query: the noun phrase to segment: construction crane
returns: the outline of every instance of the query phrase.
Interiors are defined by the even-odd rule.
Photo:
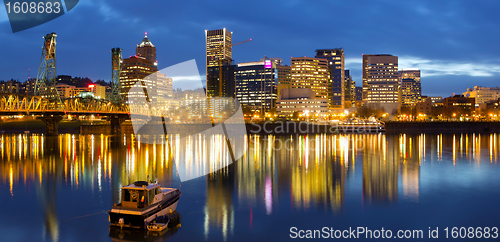
[[[222,64],[225,62],[230,61],[232,61],[224,58],[220,58],[216,61],[218,61],[219,67],[219,96],[222,96]],[[247,39],[249,40],[242,41],[231,45],[233,47],[242,44],[252,41],[252,39]],[[219,46],[218,50],[218,54],[222,52],[223,45],[222,42]],[[212,55],[215,56],[215,54]]]
[[[233,44],[232,43],[232,47],[245,43],[252,41],[252,39],[249,39],[247,40]]]

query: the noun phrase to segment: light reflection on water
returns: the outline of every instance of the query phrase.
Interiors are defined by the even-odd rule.
[[[322,134],[296,136],[251,135],[247,137],[248,152],[234,164],[184,184],[187,188],[179,206],[180,213],[192,220],[185,223],[179,233],[171,238],[228,240],[247,230],[257,229],[264,218],[275,218],[287,214],[298,215],[318,211],[338,216],[359,196],[361,206],[353,209],[360,210],[371,204],[395,204],[400,199],[418,204],[422,193],[427,193],[428,188],[423,176],[439,176],[444,171],[454,171],[454,166],[467,165],[459,171],[476,179],[474,172],[497,168],[498,134],[429,134],[411,135],[359,134],[331,135]],[[178,137],[170,137],[155,144],[140,144],[140,138],[129,134],[119,138],[103,135],[85,135],[63,134],[56,137],[47,137],[35,134],[0,135],[0,187],[2,194],[2,204],[12,206],[0,208],[1,212],[11,209],[20,209],[23,200],[34,197],[39,209],[40,222],[29,229],[43,231],[29,238],[33,240],[47,240],[85,239],[72,234],[79,226],[66,232],[61,227],[68,227],[64,220],[98,211],[105,211],[120,200],[120,187],[138,180],[146,180],[148,176],[164,185],[181,187],[175,168],[179,162],[185,162],[195,173],[198,168],[193,160],[204,160],[211,168],[220,158],[220,154],[227,154],[225,142],[221,137],[195,137],[180,145]],[[107,221],[104,215],[97,218],[90,218],[96,225],[85,225],[101,233],[99,239],[106,238]],[[6,220],[4,215],[0,220],[0,225],[9,223],[13,226],[23,226],[19,221]],[[66,197],[68,193],[85,195],[76,200]],[[62,203],[70,208],[61,207]]]

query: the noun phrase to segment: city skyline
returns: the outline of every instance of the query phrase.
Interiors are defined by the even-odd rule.
[[[500,76],[500,60],[495,56],[497,34],[479,27],[484,26],[494,27],[497,17],[493,12],[495,2],[472,3],[455,1],[434,3],[422,1],[401,3],[381,2],[362,2],[363,4],[336,3],[280,2],[266,3],[266,10],[256,9],[259,4],[244,7],[254,11],[240,12],[241,3],[228,3],[222,7],[228,13],[223,16],[213,16],[208,13],[216,8],[204,2],[188,7],[181,3],[163,3],[140,14],[133,14],[129,3],[116,6],[110,2],[85,1],[79,4],[74,10],[62,17],[32,29],[12,34],[5,11],[0,11],[0,31],[4,45],[11,45],[3,52],[13,60],[0,67],[0,79],[7,80],[11,79],[26,80],[31,68],[31,77],[35,77],[39,62],[41,36],[52,31],[58,33],[58,75],[87,76],[93,80],[102,79],[111,81],[109,49],[115,47],[123,48],[125,58],[134,54],[132,45],[139,42],[142,34],[146,31],[162,51],[158,53],[159,69],[190,59],[196,59],[200,71],[205,70],[204,30],[226,28],[233,31],[233,40],[237,42],[252,38],[253,42],[233,48],[233,58],[236,63],[260,60],[263,55],[283,58],[285,64],[290,65],[290,57],[312,57],[316,49],[342,47],[345,51],[345,68],[350,70],[354,81],[360,86],[362,69],[361,62],[362,54],[390,54],[399,57],[399,70],[418,68],[422,71],[422,94],[432,96],[449,96],[453,93],[460,93],[473,86],[495,86]],[[330,7],[341,8],[339,19],[345,23],[337,27],[315,26],[316,22],[329,17],[326,11]],[[386,25],[363,27],[363,20],[368,18],[377,23],[394,23],[394,26]],[[165,8],[172,9],[173,15],[147,14],[148,11],[157,12]],[[304,21],[291,17],[307,15],[314,12],[313,20]],[[146,6],[137,6],[139,11]],[[199,73],[203,78],[206,73]]]

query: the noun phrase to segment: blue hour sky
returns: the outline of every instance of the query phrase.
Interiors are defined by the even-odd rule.
[[[390,54],[399,56],[399,69],[420,69],[422,73],[422,95],[432,95],[449,96],[453,93],[461,93],[474,86],[498,86],[500,78],[500,1],[477,1],[396,1],[392,0],[346,1],[258,1],[167,1],[151,0],[145,1],[131,0],[119,1],[97,0],[82,0],[73,10],[50,22],[18,33],[12,33],[5,10],[0,8],[0,41],[3,60],[0,66],[0,80],[16,79],[25,81],[31,68],[31,78],[36,76],[41,54],[42,36],[51,32],[57,32],[57,74],[88,77],[93,80],[102,79],[109,81],[111,77],[111,47],[122,47],[124,58],[135,54],[135,46],[142,40],[145,31],[156,46],[159,69],[192,59],[196,60],[201,76],[205,74],[205,47],[204,30],[226,28],[233,32],[233,43],[252,38],[252,42],[233,47],[233,58],[236,63],[259,60],[265,56],[283,58],[286,64],[290,64],[290,57],[306,56],[314,57],[316,49],[344,47],[346,62],[346,69],[350,69],[357,86],[361,86],[361,54]]]

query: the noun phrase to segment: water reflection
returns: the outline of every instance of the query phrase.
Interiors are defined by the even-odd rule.
[[[178,220],[177,222],[169,224],[167,229],[159,232],[148,231],[142,230],[133,230],[121,229],[117,227],[109,227],[109,236],[112,242],[123,242],[132,241],[155,242],[160,242],[165,241],[177,233],[181,227],[181,224]]]
[[[486,165],[496,164],[498,159],[498,144],[500,137],[496,134],[464,134],[445,135],[440,134],[400,135],[371,134],[303,135],[278,136],[270,135],[248,135],[246,142],[248,152],[235,163],[206,176],[206,201],[203,205],[203,223],[198,230],[203,232],[205,239],[216,238],[227,240],[233,236],[237,226],[251,228],[256,226],[256,219],[277,214],[284,210],[294,213],[314,211],[337,213],[345,209],[347,184],[352,180],[360,179],[358,193],[362,204],[391,204],[403,199],[413,202],[419,202],[422,186],[422,168],[444,163],[452,167],[464,164],[471,165],[470,169],[476,169]],[[83,135],[63,134],[56,137],[47,137],[37,134],[0,135],[0,188],[5,188],[5,195],[15,201],[24,199],[23,194],[35,191],[42,217],[44,236],[53,241],[61,240],[61,217],[67,218],[57,206],[57,200],[61,198],[61,189],[93,194],[87,198],[101,204],[102,208],[108,208],[114,203],[119,203],[121,186],[149,178],[166,186],[179,186],[176,168],[178,162],[189,162],[190,157],[197,156],[208,164],[216,163],[221,157],[212,154],[227,153],[220,148],[225,140],[218,137],[200,137],[186,140],[181,145],[178,138],[170,136],[161,138],[155,144],[141,144],[141,137],[129,134],[118,137],[102,135]],[[109,193],[109,200],[102,200],[105,194]]]
[[[111,190],[112,201],[104,202],[109,206],[119,202],[121,187],[137,180],[145,180],[149,176],[153,181],[157,180],[162,184],[175,187],[178,183],[172,182],[175,178],[175,170],[172,157],[168,152],[168,142],[148,145],[139,145],[137,138],[132,136],[111,140],[111,136],[78,135],[66,134],[55,137],[46,137],[42,135],[35,134],[31,135],[4,135],[0,137],[1,158],[0,167],[0,184],[9,184],[10,197],[20,200],[24,197],[17,197],[17,191],[23,193],[27,189],[35,189],[43,220],[43,236],[53,241],[58,241],[60,232],[60,219],[57,212],[57,200],[62,197],[57,194],[58,187],[63,186],[82,193],[97,193],[102,204],[103,190]],[[119,145],[111,148],[113,142],[119,143]],[[95,195],[89,198],[96,200]]]

